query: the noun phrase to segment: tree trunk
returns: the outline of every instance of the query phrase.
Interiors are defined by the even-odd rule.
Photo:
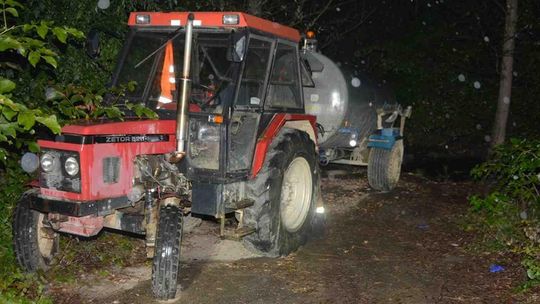
[[[517,19],[518,0],[507,0],[506,7],[506,15],[504,39],[502,52],[501,67],[500,84],[496,115],[495,118],[492,137],[491,147],[504,143],[506,135],[506,127],[508,118],[511,96],[512,85],[513,61],[515,42],[514,38],[515,34]]]

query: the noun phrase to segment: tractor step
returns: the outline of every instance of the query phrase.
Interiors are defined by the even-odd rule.
[[[254,227],[246,226],[243,227],[234,229],[225,229],[223,234],[220,238],[225,239],[239,241],[245,236],[255,232],[256,230]]]
[[[254,200],[248,199],[241,199],[243,200],[231,202],[225,205],[226,208],[236,210],[247,208],[253,205],[254,204]]]

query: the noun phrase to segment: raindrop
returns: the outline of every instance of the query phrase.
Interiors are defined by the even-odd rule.
[[[517,175],[513,175],[513,179],[516,180],[519,178]]]
[[[514,77],[517,77],[518,76],[518,72],[514,71],[513,74]]]
[[[457,49],[453,48],[452,47],[452,51],[455,52],[457,51]]]
[[[481,130],[482,129],[482,125],[481,124],[477,124],[476,127],[477,130]]]
[[[465,75],[461,74],[458,75],[458,79],[460,82],[464,82],[466,80]]]
[[[473,83],[475,89],[480,89],[481,87],[481,83],[479,81],[475,81],[474,84]]]
[[[425,27],[426,23],[425,21],[424,21],[422,21],[422,25],[424,25]]]
[[[52,87],[47,87],[45,91],[45,97],[47,101],[51,100],[57,95],[57,91]]]
[[[338,6],[336,9],[337,12],[340,12],[341,10],[340,6],[339,8]]]
[[[448,118],[446,119],[450,118],[450,115],[449,114],[445,114],[445,118]]]
[[[504,104],[510,104],[510,98],[508,97],[504,97],[503,100]]]
[[[516,124],[518,123],[514,122],[512,123],[513,127],[516,127],[518,125]]]
[[[485,42],[489,42],[490,40],[488,36],[484,36],[484,38],[483,38]]]
[[[365,64],[365,60],[361,60],[361,64]]]
[[[445,149],[448,149],[449,148],[448,145],[445,145]]]
[[[359,78],[355,77],[353,79],[352,77],[351,84],[352,86],[357,88],[358,87],[362,86],[361,85],[361,82]]]
[[[491,141],[491,137],[489,135],[485,135],[484,138],[484,139],[486,142],[490,142]]]
[[[110,0],[99,0],[97,4],[98,8],[101,8],[99,9],[105,10],[105,9],[109,8],[110,4]]]
[[[427,7],[431,7],[431,3],[427,3]]]

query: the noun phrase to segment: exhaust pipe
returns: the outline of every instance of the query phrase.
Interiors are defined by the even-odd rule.
[[[194,17],[193,13],[189,13],[186,28],[184,53],[183,66],[183,70],[181,79],[181,95],[178,101],[177,107],[176,130],[176,149],[171,158],[171,162],[177,162],[183,159],[186,153],[187,134],[188,124],[188,100],[190,95],[191,87],[190,71],[191,55],[192,44],[193,24]]]

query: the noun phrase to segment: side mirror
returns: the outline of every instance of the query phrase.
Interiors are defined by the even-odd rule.
[[[100,53],[100,45],[99,34],[97,30],[93,29],[87,34],[86,47],[86,52],[89,57],[93,59],[95,59],[99,57]]]
[[[227,54],[227,60],[234,62],[239,62],[243,61],[246,53],[247,43],[247,38],[244,32],[233,32],[231,35],[231,42]]]

